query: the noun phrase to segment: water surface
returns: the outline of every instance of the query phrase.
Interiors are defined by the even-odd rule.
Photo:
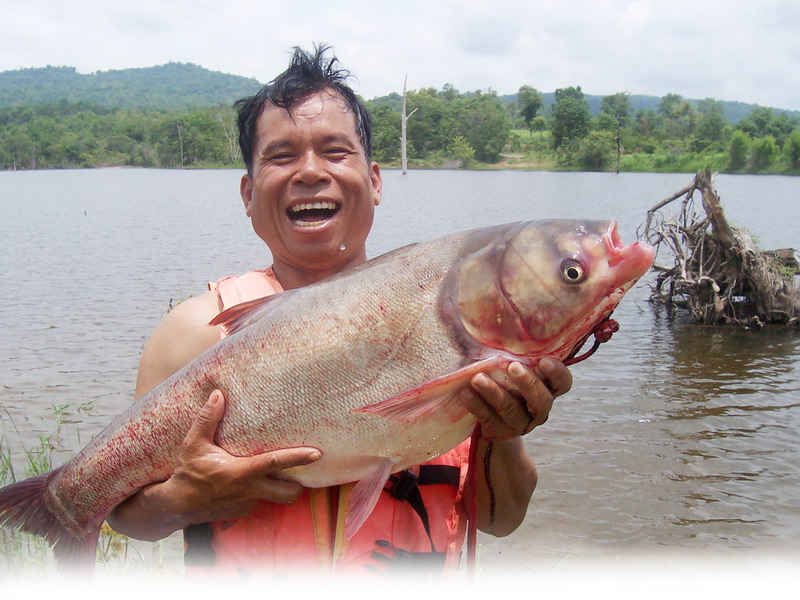
[[[570,561],[600,557],[634,557],[664,553],[795,552],[800,541],[797,429],[800,425],[800,335],[782,329],[756,332],[700,326],[656,312],[646,301],[647,287],[633,289],[615,314],[622,327],[611,343],[588,361],[574,367],[575,389],[557,402],[548,423],[527,437],[527,446],[539,465],[540,481],[524,525],[503,541],[482,537],[484,564],[544,572]],[[56,430],[56,411],[61,417],[55,461],[66,460],[129,404],[142,344],[170,305],[204,290],[206,281],[270,264],[269,252],[251,231],[238,195],[239,171],[86,170],[0,173],[0,269],[5,283],[0,312],[0,436],[13,447],[16,469],[24,471],[24,450]],[[618,220],[623,241],[633,240],[648,208],[689,183],[689,175],[434,171],[385,171],[385,191],[368,248],[371,257],[406,243],[472,227],[533,218],[568,217]],[[800,197],[800,180],[786,177],[719,176],[717,185],[732,224],[746,226],[764,248],[800,246],[795,219]]]

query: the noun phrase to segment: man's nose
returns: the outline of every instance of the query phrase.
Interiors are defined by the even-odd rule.
[[[313,185],[328,177],[324,159],[318,155],[313,151],[308,151],[303,154],[298,162],[297,171],[295,177],[296,180],[307,185]]]

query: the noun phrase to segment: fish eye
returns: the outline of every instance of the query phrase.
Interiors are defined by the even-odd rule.
[[[561,267],[561,275],[567,283],[573,284],[582,282],[585,277],[585,270],[583,266],[579,261],[572,259],[567,259],[562,262]]]

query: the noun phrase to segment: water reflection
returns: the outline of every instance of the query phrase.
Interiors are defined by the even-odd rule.
[[[510,539],[483,539],[485,558],[496,548],[505,568],[515,560],[528,565],[574,554],[637,553],[654,548],[696,548],[758,547],[773,539],[800,546],[800,529],[797,431],[800,427],[800,335],[771,329],[759,332],[697,326],[652,308],[646,287],[633,289],[615,314],[622,328],[596,355],[574,367],[575,385],[571,394],[557,401],[548,423],[525,440],[540,469],[540,483],[524,525]],[[202,290],[205,281],[267,265],[271,260],[243,217],[237,191],[240,172],[114,171],[0,173],[0,187],[7,218],[0,220],[0,236],[13,252],[0,253],[0,268],[13,281],[0,304],[0,323],[5,334],[0,345],[0,436],[15,443],[15,459],[25,462],[20,446],[29,447],[54,430],[54,406],[70,405],[60,413],[63,451],[53,460],[63,462],[129,404],[141,345],[170,303]],[[556,217],[619,219],[623,239],[630,242],[648,207],[688,183],[687,175],[528,173],[413,172],[407,176],[387,170],[385,194],[370,241],[370,256],[406,243],[466,228],[529,218]],[[797,228],[792,219],[770,220],[774,214],[792,214],[799,178],[737,178],[717,181],[730,219],[747,225],[768,247],[797,246]],[[769,211],[734,192],[751,184],[771,203]]]

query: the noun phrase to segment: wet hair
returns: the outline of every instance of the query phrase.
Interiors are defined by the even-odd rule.
[[[371,162],[372,142],[372,131],[371,120],[366,108],[347,83],[350,72],[337,66],[338,60],[334,55],[329,58],[325,56],[330,47],[325,45],[314,45],[314,53],[307,52],[298,47],[294,48],[290,64],[286,70],[266,85],[255,95],[238,100],[234,105],[238,113],[239,144],[248,173],[252,174],[253,158],[253,145],[255,141],[258,120],[268,103],[283,108],[289,112],[313,93],[325,90],[331,90],[340,95],[354,116],[356,131],[365,154],[367,162]]]

